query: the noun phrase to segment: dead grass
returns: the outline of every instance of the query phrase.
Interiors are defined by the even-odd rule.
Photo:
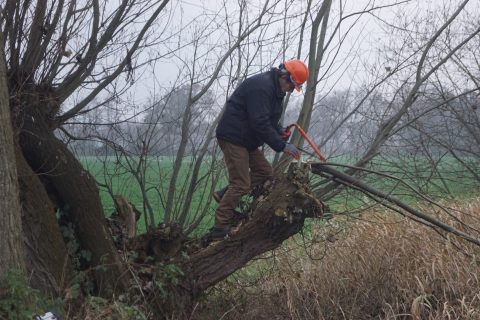
[[[269,261],[274,265],[268,274],[263,274],[254,285],[242,287],[242,276],[218,286],[207,298],[197,315],[198,319],[409,319],[480,319],[480,268],[478,260],[480,248],[449,237],[443,238],[429,228],[399,216],[378,212],[363,215],[361,219],[349,223],[346,230],[341,220],[327,229],[323,228],[316,231],[317,238],[334,240],[331,234],[341,231],[333,242],[323,241],[312,246],[309,251],[314,256],[323,258],[313,261],[299,246],[287,245],[285,253],[276,256]],[[480,199],[466,205],[457,207],[458,213],[470,226],[480,228]]]

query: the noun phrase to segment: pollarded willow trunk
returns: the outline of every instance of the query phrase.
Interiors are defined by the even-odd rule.
[[[38,288],[45,292],[57,295],[65,288],[69,285],[73,275],[73,271],[66,247],[56,219],[55,210],[41,181],[25,160],[18,145],[16,145],[16,159],[20,194],[22,218],[23,240],[26,256],[26,265],[29,275],[30,283],[34,288]]]
[[[23,155],[28,164],[36,174],[41,176],[43,190],[34,192],[25,187],[23,195],[28,203],[36,203],[35,197],[41,197],[40,202],[50,202],[46,197],[45,186],[48,193],[49,198],[54,198],[68,220],[74,227],[77,244],[84,252],[85,262],[84,269],[93,269],[98,291],[108,295],[111,289],[120,290],[126,287],[125,283],[127,278],[111,237],[108,231],[97,187],[93,178],[62,142],[56,138],[47,114],[42,112],[42,105],[22,106],[23,115],[20,122],[20,143]],[[27,229],[35,230],[35,212],[25,212],[27,227]],[[65,264],[64,256],[58,256],[56,260],[57,264]],[[41,247],[49,246],[48,241],[42,241]],[[26,209],[34,210],[34,206]],[[50,273],[57,273],[53,269]],[[37,248],[31,251],[41,250]],[[57,237],[54,241],[58,241]]]
[[[299,232],[302,228],[306,217],[316,218],[321,216],[324,210],[323,204],[314,198],[309,190],[308,174],[311,168],[307,165],[292,164],[287,174],[278,176],[267,197],[262,196],[254,204],[250,219],[243,225],[236,234],[229,239],[211,244],[206,248],[194,253],[187,260],[181,258],[174,262],[182,271],[183,276],[177,279],[178,284],[172,287],[171,305],[166,307],[169,311],[174,310],[178,312],[177,316],[187,318],[189,317],[193,303],[200,294],[244,266],[255,257],[280,246],[284,240]]]

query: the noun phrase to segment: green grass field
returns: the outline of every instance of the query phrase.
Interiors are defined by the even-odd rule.
[[[156,225],[163,220],[165,201],[172,173],[173,161],[172,157],[150,157],[143,165],[142,170],[138,170],[138,163],[131,159],[123,159],[119,161],[113,157],[82,157],[81,161],[98,182],[101,198],[105,213],[108,217],[115,210],[111,194],[119,194],[125,196],[142,213],[146,212],[144,199],[147,198],[153,210]],[[475,180],[474,176],[462,167],[453,159],[445,158],[440,162],[435,164],[435,170],[431,170],[431,163],[427,158],[423,161],[408,162],[408,160],[390,159],[386,158],[372,163],[374,169],[401,178],[403,182],[415,187],[415,189],[435,199],[446,199],[450,198],[467,199],[480,194],[479,181]],[[202,220],[198,229],[200,233],[211,226],[214,214],[215,204],[206,202],[212,186],[211,166],[210,159],[206,160],[200,171],[203,177],[196,188],[196,192],[191,199],[185,199],[184,195],[190,179],[192,160],[186,157],[176,185],[176,209],[180,210],[186,202],[190,202],[189,215],[193,216],[208,205],[208,213]],[[391,194],[407,202],[415,202],[418,198],[413,191],[399,181],[371,174],[365,178],[365,182],[383,191]],[[334,211],[345,211],[359,208],[368,204],[369,200],[357,192],[347,191],[334,198],[329,204]],[[332,160],[337,163],[354,163],[353,159],[342,158]],[[144,216],[142,216],[139,226],[139,231],[143,233],[146,229]],[[136,170],[141,180],[145,180],[143,193],[137,177],[133,174]],[[221,173],[218,186],[224,186],[226,182],[225,174]]]
[[[101,198],[105,213],[108,216],[115,211],[112,194],[117,194],[125,196],[143,214],[146,210],[144,198],[147,198],[155,215],[155,223],[157,224],[163,220],[166,198],[172,173],[173,161],[172,157],[150,157],[143,168],[136,173],[142,177],[137,178],[135,173],[137,163],[130,163],[126,160],[119,161],[114,157],[82,157],[80,160],[85,167],[95,178],[98,184]],[[192,163],[191,159],[185,158],[176,186],[177,193],[175,202],[177,206],[189,201],[191,206],[189,211],[192,215],[209,205],[210,213],[203,219],[199,229],[208,229],[211,225],[215,207],[213,203],[208,204],[207,199],[210,192],[204,190],[210,190],[212,183],[211,177],[205,177],[210,169],[209,159],[199,172],[202,179],[198,184],[193,198],[187,200],[184,196],[185,191],[188,186]],[[146,228],[144,215],[142,215],[139,225],[139,232],[144,232]],[[226,185],[226,179],[223,175],[219,181],[219,185]],[[139,181],[144,181],[143,188]]]

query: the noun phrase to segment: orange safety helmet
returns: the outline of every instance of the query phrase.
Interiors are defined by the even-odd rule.
[[[293,84],[294,84],[297,91],[300,91],[301,89],[302,84],[306,81],[307,81],[309,75],[309,71],[308,68],[303,61],[296,59],[292,59],[283,62],[283,65],[290,75],[290,79]]]

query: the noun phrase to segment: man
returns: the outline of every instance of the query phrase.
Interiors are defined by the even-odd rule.
[[[272,167],[259,148],[265,143],[277,152],[284,152],[298,159],[300,155],[299,150],[293,145],[285,142],[279,122],[282,112],[282,106],[285,94],[294,90],[300,91],[302,84],[308,79],[308,68],[301,60],[293,59],[284,62],[277,68],[273,68],[267,72],[255,75],[246,79],[233,93],[227,100],[224,113],[216,129],[216,136],[220,147],[223,153],[228,173],[229,183],[228,187],[214,194],[215,199],[220,202],[215,213],[215,225],[206,236],[211,240],[223,239],[230,234],[234,218],[234,210],[238,204],[241,197],[255,187],[273,178],[273,171]]]

